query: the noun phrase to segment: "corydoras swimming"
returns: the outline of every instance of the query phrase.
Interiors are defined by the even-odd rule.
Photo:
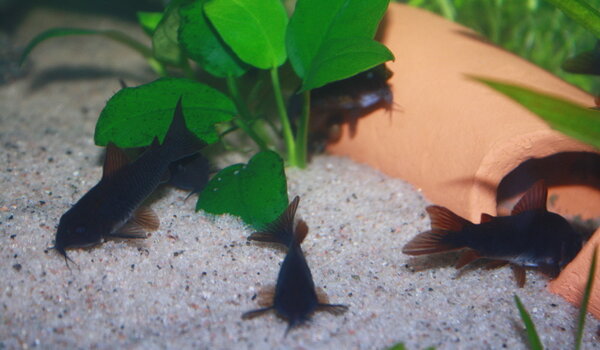
[[[526,281],[525,268],[537,268],[555,278],[562,268],[574,258],[581,248],[582,240],[565,219],[559,215],[548,211],[546,207],[547,195],[547,187],[543,181],[538,181],[527,192],[514,207],[510,216],[495,217],[482,213],[480,224],[474,224],[441,206],[431,206],[427,208],[431,221],[431,230],[419,234],[403,247],[403,253],[410,255],[422,255],[463,249],[467,249],[457,262],[456,267],[460,268],[479,258],[488,258],[488,268],[499,267],[510,263],[513,267],[518,286],[522,287]]]
[[[274,224],[268,226],[272,229],[277,227],[278,231],[273,231],[273,242],[282,244],[289,243],[287,254],[281,266],[275,288],[261,295],[260,303],[263,308],[247,312],[241,318],[246,319],[252,318],[272,310],[279,316],[287,320],[288,324],[286,335],[289,330],[310,320],[310,316],[317,311],[325,311],[335,314],[341,314],[347,310],[348,306],[337,304],[329,304],[325,293],[315,287],[311,272],[300,245],[308,233],[308,226],[300,219],[294,228],[294,215],[300,198],[296,196],[287,209]],[[260,232],[261,241],[268,241],[267,231]],[[288,236],[292,231],[293,237]]]
[[[177,103],[172,121],[162,144],[155,138],[153,144],[133,162],[129,162],[123,151],[110,143],[107,147],[102,179],[61,217],[56,235],[55,249],[67,259],[66,249],[92,246],[101,243],[102,239],[107,237],[130,238],[146,238],[146,231],[157,230],[160,221],[149,208],[141,206],[143,202],[157,187],[163,181],[170,163],[199,151],[206,144],[197,138],[187,129],[183,113],[181,97]]]

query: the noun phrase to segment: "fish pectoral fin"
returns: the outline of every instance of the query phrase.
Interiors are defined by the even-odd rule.
[[[339,304],[323,304],[319,303],[317,307],[317,311],[322,311],[330,313],[334,315],[340,315],[344,313],[350,309],[347,305]]]
[[[318,303],[321,304],[329,304],[329,299],[325,291],[320,287],[316,287],[315,290],[317,297]]]
[[[517,284],[518,288],[523,288],[526,282],[526,271],[524,267],[517,265],[512,265],[513,271]]]
[[[125,224],[125,225],[115,232],[107,235],[107,236],[112,237],[130,239],[143,239],[147,238],[146,232],[147,232],[144,228],[132,220],[131,220]]]
[[[518,202],[515,206],[512,211],[512,215],[516,215],[526,211],[540,209],[547,210],[546,204],[547,200],[548,190],[544,180],[539,180],[528,190]]]
[[[480,254],[474,250],[469,249],[462,254],[461,255],[455,265],[456,268],[459,269],[467,265],[476,260],[481,258]]]
[[[272,306],[274,304],[275,290],[275,285],[268,285],[260,289],[258,293],[258,298],[257,302],[259,306],[263,307],[263,308]]]
[[[485,269],[486,269],[490,270],[499,268],[504,266],[508,264],[508,261],[504,260],[493,260],[486,262],[485,267]]]
[[[245,320],[251,319],[261,315],[272,310],[273,308],[273,306],[269,306],[271,307],[267,307],[249,311],[242,314],[242,319]]]
[[[159,228],[160,224],[160,220],[156,214],[151,208],[142,206],[135,211],[130,221],[133,222],[147,231],[155,231]]]
[[[129,163],[129,159],[123,150],[119,148],[113,143],[109,143],[106,148],[106,152],[105,159],[103,167],[103,178],[107,178],[114,174],[118,170],[124,166]]]

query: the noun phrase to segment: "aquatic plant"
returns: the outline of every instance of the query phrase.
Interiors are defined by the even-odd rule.
[[[109,99],[98,120],[94,137],[96,145],[105,146],[110,143],[125,148],[149,146],[156,135],[161,139],[166,131],[175,102],[183,95],[183,108],[190,130],[208,144],[218,142],[224,135],[242,129],[260,151],[277,150],[280,142],[269,135],[280,134],[284,143],[287,164],[303,168],[307,163],[307,146],[311,90],[335,81],[347,78],[394,58],[386,46],[372,39],[390,0],[362,1],[336,1],[299,0],[289,20],[282,2],[278,0],[174,0],[160,13],[138,13],[139,24],[151,40],[151,47],[120,31],[73,28],[54,28],[39,34],[28,44],[21,57],[21,63],[37,45],[51,38],[73,35],[97,35],[119,42],[140,53],[160,78],[150,83],[135,87],[124,87]],[[218,186],[212,181],[200,196],[221,204],[209,204],[204,198],[198,201],[197,208],[214,213],[228,212],[239,215],[248,223],[257,225],[271,221],[284,210],[288,202],[285,187],[277,186],[278,195],[272,200],[275,211],[264,217],[255,213],[239,213],[239,203],[244,203],[248,208],[261,206],[267,193],[256,196],[246,196],[239,186],[225,189],[252,178],[269,180],[258,188],[270,183],[285,184],[283,164],[276,153],[265,153],[257,158],[274,161],[257,167],[258,161],[249,163],[247,170],[236,166],[224,170],[214,178],[224,182]],[[302,108],[298,120],[291,120],[286,109],[286,92],[301,94]],[[270,108],[259,101],[268,100],[265,95],[270,90],[273,95],[274,106],[279,122],[267,113]],[[211,191],[219,190],[219,196],[211,196]],[[218,91],[226,85],[227,94]],[[206,81],[217,81],[212,87]],[[273,165],[278,171],[272,173]]]
[[[600,148],[600,114],[598,110],[586,108],[567,100],[522,86],[481,77],[471,77],[498,91],[519,103],[546,121],[551,127],[579,140]],[[568,1],[564,0],[548,0],[559,8],[578,23],[590,31],[600,40],[600,12],[583,0]],[[600,60],[596,59],[586,61],[590,69],[599,64]],[[587,70],[583,67],[579,67],[584,73],[595,74],[593,71]],[[573,68],[573,60],[567,66]]]
[[[585,327],[585,320],[587,312],[587,309],[591,295],[595,275],[597,264],[597,247],[594,247],[592,258],[584,292],[581,303],[577,323],[574,349],[577,350],[581,349],[583,334]],[[519,311],[522,320],[526,328],[527,336],[531,350],[542,350],[544,349],[534,323],[526,309],[517,295],[514,295],[515,302]]]

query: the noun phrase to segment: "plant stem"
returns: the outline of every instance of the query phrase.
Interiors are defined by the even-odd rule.
[[[186,57],[182,57],[181,63],[180,66],[184,73],[185,77],[191,80],[194,80],[195,76],[195,75],[194,71],[190,65],[188,60]]]
[[[150,66],[155,72],[161,76],[166,76],[167,74],[166,68],[163,63],[155,59],[152,49],[141,43],[135,39],[119,31],[113,30],[106,30],[98,33],[98,34],[106,37],[118,42],[131,48],[136,51],[144,57],[148,62]]]
[[[288,156],[288,161],[291,166],[299,166],[296,157],[296,145],[294,140],[290,122],[288,117],[287,112],[281,91],[277,67],[273,67],[270,71],[273,88],[279,115],[281,120],[283,134],[287,150]]]
[[[308,130],[310,118],[310,90],[307,90],[302,93],[303,95],[303,107],[299,122],[298,127],[296,138],[296,144],[297,164],[299,168],[305,168],[307,164],[307,152],[308,134]]]
[[[242,100],[240,96],[238,87],[235,78],[231,76],[227,76],[226,80],[227,84],[231,97],[232,97],[240,115],[240,118],[235,119],[236,125],[245,131],[259,147],[262,151],[263,150],[269,149],[263,139],[259,137],[259,136],[247,122],[251,120],[251,116],[248,110],[246,104]]]

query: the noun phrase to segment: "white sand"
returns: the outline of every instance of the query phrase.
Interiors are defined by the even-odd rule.
[[[242,322],[241,313],[258,307],[252,297],[265,285],[274,284],[284,254],[278,250],[245,242],[251,231],[234,217],[214,217],[193,211],[194,201],[183,202],[186,193],[168,189],[152,206],[161,218],[161,228],[142,243],[109,242],[92,250],[69,252],[80,268],[68,269],[59,254],[46,248],[52,245],[59,217],[99,180],[101,148],[94,146],[92,138],[95,122],[106,100],[119,88],[117,78],[123,77],[133,85],[153,79],[142,59],[127,49],[101,38],[70,37],[43,44],[32,56],[33,67],[28,77],[0,88],[0,184],[0,259],[4,273],[0,287],[0,348],[198,348],[221,349],[242,348],[351,349],[358,348],[381,349],[401,341],[413,350],[435,345],[442,349],[523,349],[527,347],[513,296],[517,292],[531,313],[544,342],[550,349],[572,348],[577,309],[546,291],[547,277],[530,271],[525,289],[516,288],[510,268],[496,270],[468,269],[459,277],[452,265],[453,257],[413,259],[401,254],[401,247],[417,233],[429,227],[424,210],[426,202],[411,186],[346,159],[328,156],[317,156],[307,171],[288,169],[290,197],[301,195],[299,213],[311,228],[303,247],[317,285],[326,289],[331,301],[350,305],[349,312],[340,317],[319,312],[309,326],[295,329],[284,339],[286,323],[271,315]],[[91,28],[125,28],[142,37],[133,25],[103,18],[38,11],[31,14],[13,38],[21,45],[42,29],[53,26],[85,26]],[[584,347],[598,348],[598,322],[589,316]]]

